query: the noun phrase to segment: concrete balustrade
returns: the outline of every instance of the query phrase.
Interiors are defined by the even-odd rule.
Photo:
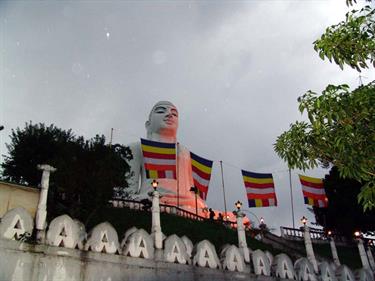
[[[0,280],[25,281],[63,280],[74,281],[130,280],[134,281],[147,280],[167,281],[178,280],[255,280],[262,275],[262,280],[273,281],[277,278],[305,281],[374,281],[371,264],[363,258],[369,256],[360,240],[358,244],[364,268],[353,273],[347,266],[324,262],[319,264],[309,252],[312,248],[311,237],[307,227],[303,231],[308,257],[299,259],[294,263],[285,253],[274,256],[269,252],[257,249],[251,250],[247,247],[245,233],[242,224],[243,213],[237,212],[238,234],[238,247],[234,245],[225,245],[220,252],[220,260],[213,244],[206,239],[195,244],[186,236],[180,237],[176,235],[165,236],[161,231],[159,195],[155,189],[152,193],[152,221],[151,234],[144,230],[133,227],[125,231],[121,243],[119,242],[118,233],[110,223],[104,222],[97,225],[87,235],[84,224],[65,215],[59,216],[51,221],[49,225],[39,220],[47,214],[42,212],[34,224],[31,216],[26,210],[19,208],[9,210],[3,217],[0,223]],[[25,243],[36,226],[38,245]],[[43,186],[49,186],[45,176]],[[48,167],[47,172],[53,171]]]
[[[311,262],[306,258],[298,260],[294,266],[291,259],[285,254],[273,255],[258,249],[250,252],[250,264],[246,264],[241,249],[233,245],[223,247],[219,258],[214,247],[208,240],[204,240],[194,245],[187,236],[181,238],[176,235],[172,235],[162,240],[162,249],[156,249],[153,236],[142,229],[132,228],[125,232],[120,244],[117,232],[109,223],[105,222],[94,227],[87,235],[88,239],[83,239],[87,236],[79,223],[64,215],[52,220],[48,227],[46,243],[36,246],[19,241],[20,234],[32,231],[33,224],[29,222],[31,216],[23,209],[14,209],[5,214],[0,224],[0,233],[4,234],[5,230],[10,235],[2,235],[0,239],[0,280],[95,280],[129,280],[226,280],[232,272],[231,280],[241,280],[255,278],[256,274],[268,278],[297,279],[303,281],[314,281],[320,279],[324,281],[373,281],[373,277],[369,270],[365,269],[354,273],[345,265],[338,267],[336,272],[329,263],[319,263],[319,275],[315,273]],[[162,251],[161,260],[155,258],[155,250]],[[79,250],[79,243],[83,244],[85,250]],[[181,278],[182,271],[185,277]]]

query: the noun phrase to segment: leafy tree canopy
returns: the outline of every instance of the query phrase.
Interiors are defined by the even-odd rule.
[[[321,94],[309,91],[298,99],[300,113],[307,113],[309,122],[298,122],[291,124],[290,129],[279,136],[275,144],[275,150],[280,157],[287,162],[290,168],[298,168],[303,170],[321,165],[328,166],[332,164],[337,167],[341,176],[352,178],[365,184],[358,196],[358,200],[362,203],[364,210],[375,208],[375,81],[362,85],[356,89],[352,90],[346,85],[328,85]],[[329,27],[319,40],[314,42],[315,48],[322,59],[326,57],[337,64],[342,68],[345,63],[358,71],[375,64],[375,10],[368,5],[359,11],[353,10],[346,15],[346,20],[336,25]],[[352,4],[352,0],[347,3]]]
[[[355,10],[349,11],[346,15],[346,19],[338,24],[327,28],[324,34],[319,39],[314,42],[314,48],[322,59],[328,58],[330,62],[334,61],[342,70],[345,63],[346,64],[360,72],[362,68],[369,68],[368,62],[369,64],[375,67],[375,10],[369,6],[365,6],[360,10]]]
[[[329,175],[326,175],[324,181],[324,186],[329,203],[328,208],[320,208],[314,207],[315,216],[317,223],[321,225],[326,229],[343,235],[349,238],[349,239],[353,237],[353,233],[358,230],[364,233],[374,231],[375,227],[375,210],[369,211],[364,213],[361,206],[356,199],[361,187],[364,184],[352,179],[342,179],[339,174],[337,167],[333,167],[330,171]]]
[[[8,154],[2,164],[2,179],[17,183],[38,186],[41,179],[41,171],[37,170],[37,164],[49,164],[57,168],[56,172],[51,175],[48,203],[49,213],[51,217],[64,213],[69,214],[84,221],[90,219],[97,209],[103,207],[112,196],[114,187],[126,188],[127,184],[125,174],[129,172],[129,166],[125,160],[132,157],[129,148],[117,144],[111,146],[105,145],[105,137],[98,135],[89,140],[74,135],[71,130],[63,130],[53,125],[47,126],[41,123],[37,124],[26,123],[24,128],[13,130],[10,136],[11,142],[7,144]]]

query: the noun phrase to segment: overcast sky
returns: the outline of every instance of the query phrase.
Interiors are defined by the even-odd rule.
[[[207,202],[210,207],[223,210],[223,200],[219,162],[223,161],[225,185],[228,209],[234,209],[234,202],[240,200],[247,205],[240,169],[260,172],[273,173],[279,206],[267,208],[251,208],[248,216],[252,221],[263,216],[269,227],[292,226],[291,207],[287,165],[276,156],[273,147],[277,136],[289,128],[289,123],[305,119],[298,111],[297,98],[308,90],[320,92],[329,84],[346,83],[354,87],[359,85],[358,73],[347,68],[343,72],[337,66],[321,60],[313,49],[312,42],[320,36],[326,27],[342,20],[348,9],[344,0],[301,1],[261,1],[62,1],[0,1],[0,50],[1,58],[0,77],[1,81],[0,122],[6,128],[1,132],[0,154],[7,154],[4,143],[9,142],[10,129],[23,126],[26,121],[51,123],[89,138],[97,134],[109,135],[114,127],[113,143],[127,144],[145,136],[144,123],[153,104],[160,100],[169,100],[177,106],[180,115],[179,142],[195,153],[215,161]],[[297,170],[292,172],[296,227],[303,215],[314,221],[304,204]],[[303,173],[310,176],[324,177],[325,170],[317,169]],[[363,81],[375,80],[375,74],[365,70]]]

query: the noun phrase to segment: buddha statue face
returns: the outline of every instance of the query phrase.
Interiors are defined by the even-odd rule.
[[[148,138],[153,134],[158,134],[162,136],[169,137],[176,137],[177,130],[178,126],[178,113],[177,108],[170,102],[166,101],[162,101],[155,104],[151,111],[149,115],[149,120],[147,120],[145,124],[147,131]]]

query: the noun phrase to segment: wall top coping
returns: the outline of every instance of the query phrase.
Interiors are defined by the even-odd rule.
[[[6,186],[14,188],[19,189],[30,192],[39,193],[40,191],[40,189],[32,186],[24,185],[16,183],[13,183],[5,181],[0,180],[0,189],[2,186]]]

